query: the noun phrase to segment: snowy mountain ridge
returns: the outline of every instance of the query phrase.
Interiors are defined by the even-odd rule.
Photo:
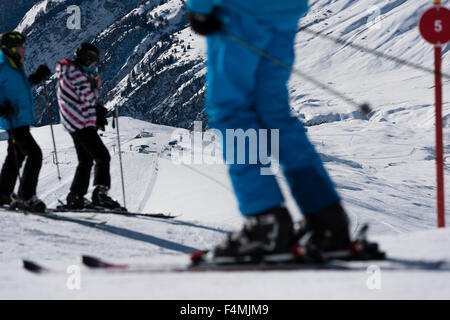
[[[110,108],[118,106],[121,114],[152,122],[179,127],[192,128],[195,120],[206,121],[203,111],[205,62],[205,47],[204,38],[195,35],[187,25],[185,3],[180,0],[133,0],[124,2],[115,0],[77,1],[73,0],[44,0],[38,2],[24,17],[18,28],[29,36],[26,68],[29,72],[42,63],[46,63],[54,70],[55,62],[61,59],[71,57],[77,45],[83,41],[92,41],[101,48],[104,58],[99,67],[99,72],[103,77],[102,102]],[[402,108],[416,107],[428,110],[432,110],[432,75],[390,62],[338,44],[300,32],[296,42],[297,61],[296,68],[351,96],[363,94],[362,99],[372,103],[375,111],[371,116],[378,121],[388,120],[390,112],[398,112]],[[418,33],[417,25],[422,12],[429,7],[429,3],[403,0],[339,1],[316,0],[310,2],[311,10],[298,24],[338,37],[432,68],[432,46],[425,42]],[[290,84],[293,109],[307,125],[360,117],[348,105],[294,75]],[[81,15],[81,29],[68,30],[67,22],[70,16],[66,9],[72,5],[79,6]],[[48,123],[42,91],[40,86],[37,92],[38,124]],[[408,90],[412,87],[417,88],[425,99],[417,99],[412,107],[403,103],[408,97]],[[53,114],[57,114],[53,79],[49,86]],[[450,125],[448,114],[445,108],[444,119],[446,127]],[[444,62],[449,56],[448,44],[443,51]],[[387,83],[382,79],[392,75],[392,83]],[[443,63],[444,71],[448,73],[448,64]],[[448,79],[443,83],[448,86]]]
[[[204,66],[203,56],[198,49],[192,49],[190,43],[195,40],[186,24],[186,10],[181,0],[161,1],[83,1],[57,1],[47,0],[37,3],[26,15],[17,28],[28,35],[28,43],[27,60],[33,62],[33,66],[27,65],[28,72],[41,63],[46,63],[54,70],[56,61],[66,58],[72,58],[76,46],[83,41],[91,41],[101,49],[103,57],[98,70],[104,81],[101,93],[101,100],[108,108],[119,107],[121,114],[159,123],[176,125],[180,127],[189,127],[193,120],[204,120],[202,101]],[[67,29],[67,20],[71,17],[66,11],[69,6],[78,6],[81,14],[81,29]],[[38,87],[37,92],[38,124],[49,123],[42,92]],[[55,78],[48,84],[53,114],[57,115],[57,105],[55,95]]]

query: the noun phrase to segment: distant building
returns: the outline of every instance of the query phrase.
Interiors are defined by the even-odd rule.
[[[149,153],[156,153],[156,150],[151,148],[149,145],[141,145],[136,147],[135,146],[135,150],[139,152],[140,153],[148,154]]]
[[[143,138],[152,137],[154,136],[153,133],[146,131],[142,130],[135,138],[136,139]]]

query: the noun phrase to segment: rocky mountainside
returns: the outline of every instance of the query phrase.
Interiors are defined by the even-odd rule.
[[[98,70],[104,81],[100,100],[110,109],[117,106],[121,115],[171,126],[192,128],[194,120],[205,120],[203,109],[205,63],[205,40],[194,34],[187,25],[185,0],[94,0],[90,1],[74,0],[40,0],[24,16],[17,28],[28,36],[26,68],[29,73],[42,63],[47,63],[54,71],[56,61],[66,58],[71,58],[77,45],[84,41],[91,41],[101,49],[103,57]],[[297,57],[295,68],[350,96],[360,96],[373,104],[372,120],[382,121],[389,120],[390,114],[414,107],[426,113],[425,126],[433,124],[433,75],[388,61],[335,42],[300,31],[295,46]],[[344,1],[340,0],[310,0],[311,9],[300,24],[334,37],[343,39],[431,68],[433,64],[433,48],[421,38],[417,26],[421,15],[430,3],[399,0]],[[308,126],[360,117],[359,113],[329,93],[294,75],[289,83],[293,110]],[[43,91],[41,86],[35,89],[38,125],[48,124],[49,119],[45,107]],[[69,29],[67,23],[71,21],[70,6],[78,6],[81,14],[80,29]],[[53,114],[58,122],[57,104],[55,97],[55,78],[47,83]],[[448,62],[450,44],[443,48],[443,72],[450,73]],[[444,126],[449,127],[448,103],[444,101]],[[408,100],[411,87],[417,92],[416,100]],[[449,80],[444,78],[444,86],[449,85]],[[444,0],[443,5],[448,6],[449,0]],[[406,125],[409,119],[405,116]]]
[[[64,58],[72,58],[74,51],[78,44],[84,41],[91,41],[100,48],[103,58],[97,70],[104,80],[101,92],[101,100],[109,109],[118,106],[120,114],[156,123],[189,128],[194,120],[203,120],[204,56],[201,43],[190,45],[200,40],[187,28],[186,11],[183,0],[154,0],[150,1],[134,0],[123,1],[113,0],[80,1],[74,0],[58,1],[46,0],[38,3],[27,13],[18,27],[28,38],[28,47],[26,59],[26,68],[29,73],[40,64],[45,63],[54,71],[56,62]],[[41,86],[36,89],[36,103],[39,125],[47,124],[49,120],[45,107],[45,96]],[[81,29],[69,29],[66,25],[72,14],[66,8],[74,5],[79,6],[81,15]],[[56,79],[54,77],[47,84],[54,117],[58,122],[58,112],[55,94]]]
[[[0,2],[0,33],[8,31],[15,28],[20,22],[23,17],[33,6],[35,4],[39,2],[39,0],[22,0],[8,1],[4,0]]]

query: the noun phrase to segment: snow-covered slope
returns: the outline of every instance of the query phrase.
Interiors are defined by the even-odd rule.
[[[238,212],[225,165],[177,164],[171,159],[167,143],[178,136],[173,134],[175,128],[155,125],[134,119],[121,117],[120,123],[127,201],[130,210],[171,213],[179,216],[173,220],[161,220],[150,218],[131,218],[114,215],[101,215],[64,213],[70,217],[88,217],[107,222],[100,230],[70,222],[55,221],[19,213],[1,213],[0,256],[0,298],[123,298],[172,299],[251,299],[369,298],[448,298],[450,294],[448,273],[420,272],[397,272],[381,271],[382,290],[369,290],[365,284],[370,274],[363,271],[347,273],[337,272],[273,272],[160,275],[113,275],[89,271],[82,267],[80,261],[80,254],[98,255],[109,260],[160,265],[187,262],[187,254],[193,250],[210,248],[221,240],[226,232],[240,228],[242,220]],[[414,132],[384,123],[367,128],[367,120],[348,120],[340,122],[311,127],[309,133],[339,189],[350,215],[353,233],[366,221],[371,225],[370,239],[379,240],[382,248],[392,256],[412,258],[449,259],[449,229],[435,230],[436,221],[434,198],[434,163],[430,155],[433,139],[424,138],[421,132]],[[52,145],[49,127],[36,128],[31,131],[43,149],[44,161],[38,193],[50,206],[55,206],[68,192],[77,162],[70,137],[58,124],[55,128],[62,180],[58,183],[55,166],[52,162]],[[33,259],[54,268],[65,268],[74,265],[81,267],[82,290],[68,290],[66,284],[69,275],[37,277],[21,270],[21,259]],[[110,126],[102,138],[112,154],[112,196],[122,202],[119,165],[115,132]],[[281,177],[279,177],[294,219],[301,219]],[[6,152],[6,141],[0,143],[0,163]],[[141,145],[149,145],[148,153],[138,153],[135,148]],[[135,138],[142,130],[153,133],[153,137]],[[182,145],[188,152],[191,147],[185,141]]]
[[[398,125],[425,128],[431,128],[434,124],[434,79],[433,75],[391,62],[331,41],[299,32],[296,45],[297,59],[296,67],[338,90],[359,101],[371,103],[375,113],[370,115],[371,122],[394,122]],[[434,63],[433,46],[424,41],[418,31],[418,22],[422,13],[430,6],[430,2],[401,0],[393,1],[380,0],[368,1],[320,1],[312,1],[312,10],[299,24],[333,37],[341,38],[372,49],[433,69]],[[311,125],[357,117],[353,109],[346,104],[299,78],[293,76],[291,83],[293,104],[299,115],[307,124]],[[450,66],[448,62],[450,44],[443,48],[443,73],[449,73]],[[450,110],[448,96],[444,101],[444,126],[449,128]],[[410,121],[411,113],[422,113],[421,122]],[[450,80],[444,79],[444,94],[448,91]],[[443,5],[448,6],[449,1],[442,1]]]

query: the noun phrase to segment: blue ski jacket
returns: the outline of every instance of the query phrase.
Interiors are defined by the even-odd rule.
[[[15,111],[11,119],[13,128],[35,125],[35,112],[32,91],[32,85],[29,81],[26,75],[23,67],[16,67],[0,49],[0,104],[4,104],[6,100],[10,101]],[[9,120],[0,117],[0,129],[9,130],[10,126]]]
[[[211,13],[215,7],[224,9],[252,16],[259,22],[268,25],[273,25],[279,29],[292,30],[296,29],[300,17],[308,12],[308,0],[189,0],[187,5],[189,10],[196,13],[203,14]]]

